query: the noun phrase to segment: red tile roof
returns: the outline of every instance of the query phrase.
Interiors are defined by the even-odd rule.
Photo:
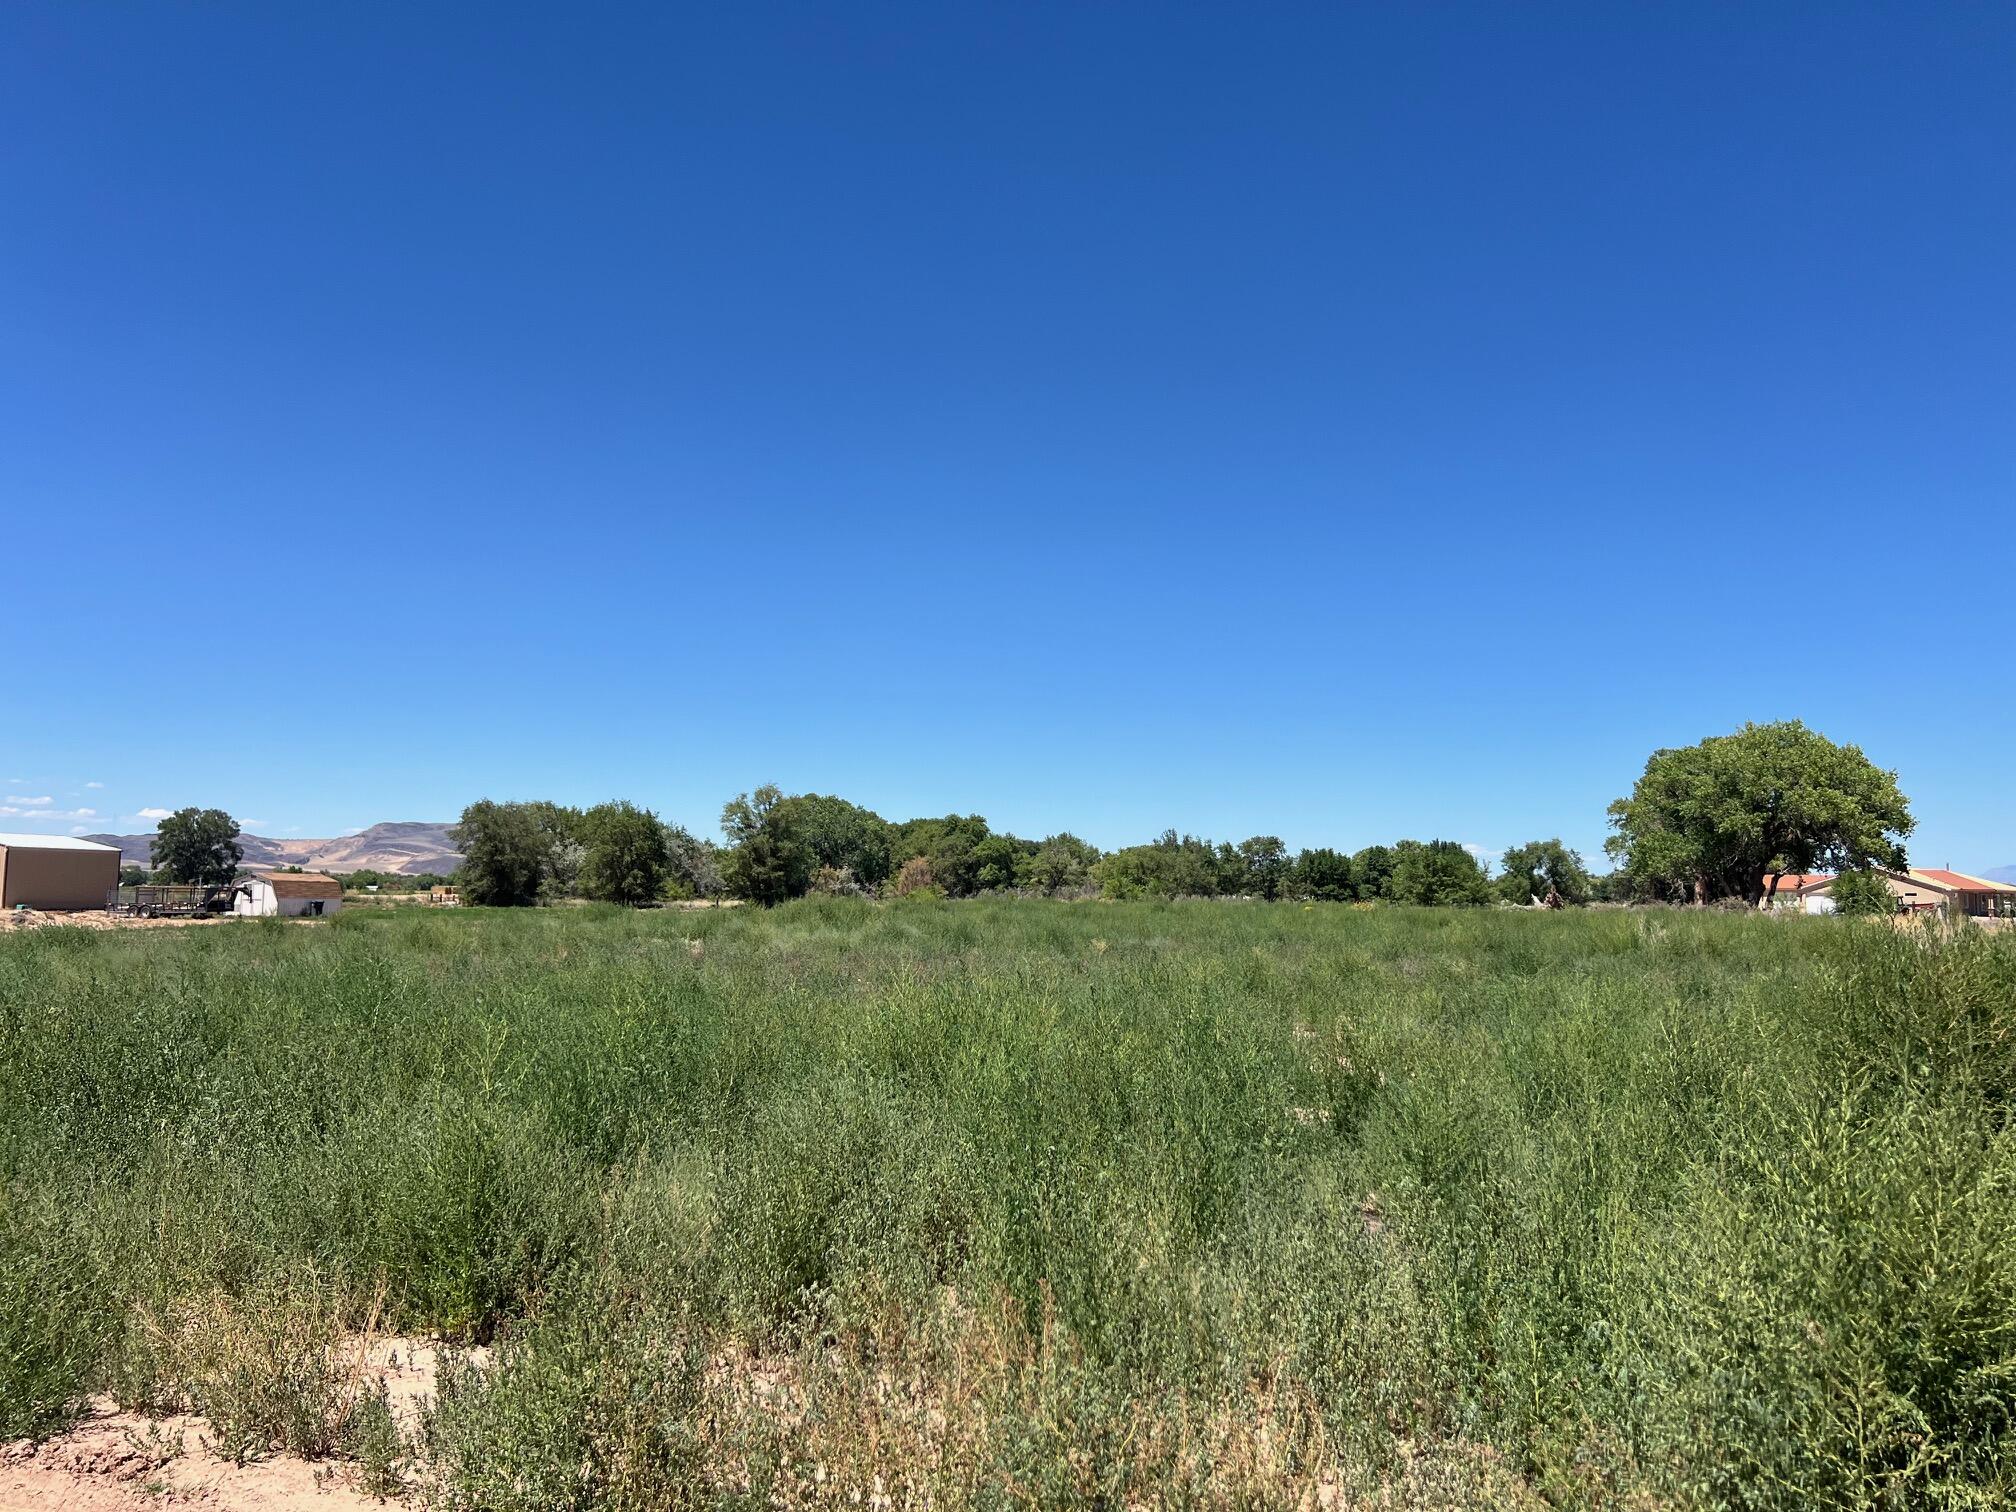
[[[1985,879],[1946,869],[1911,868],[1911,875],[1948,890],[1962,892],[2006,893],[2016,892],[2016,888],[2001,885]]]
[[[1784,896],[1808,886],[1823,882],[1830,882],[1834,879],[1831,874],[1805,874],[1787,872],[1779,878],[1778,896]],[[1770,886],[1770,877],[1767,873],[1762,882],[1768,893]]]

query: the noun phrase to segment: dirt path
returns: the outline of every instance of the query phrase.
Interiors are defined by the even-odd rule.
[[[145,918],[111,915],[102,910],[58,912],[29,909],[9,909],[0,913],[0,933],[49,927],[74,927],[99,930],[147,928],[173,928],[216,924],[223,921],[217,918]]]

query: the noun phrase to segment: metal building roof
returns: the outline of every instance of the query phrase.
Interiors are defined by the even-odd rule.
[[[14,833],[0,833],[0,847],[18,849],[103,851],[118,853],[118,848],[87,840],[68,836]]]
[[[270,885],[277,898],[342,898],[342,887],[337,878],[323,873],[301,873],[271,872],[259,874],[255,880]]]

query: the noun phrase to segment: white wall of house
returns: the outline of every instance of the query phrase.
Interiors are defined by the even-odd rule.
[[[1835,900],[1825,891],[1805,894],[1802,900],[1804,912],[1813,915],[1833,914],[1836,910]]]

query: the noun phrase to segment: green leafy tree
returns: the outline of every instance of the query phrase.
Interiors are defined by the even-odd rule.
[[[1358,898],[1356,871],[1351,858],[1329,847],[1303,850],[1294,863],[1286,886],[1293,896],[1315,901],[1348,902]]]
[[[151,857],[154,869],[172,883],[220,887],[233,881],[244,853],[238,842],[241,827],[223,810],[186,807],[161,820],[152,842]]]
[[[1591,875],[1590,882],[1590,901],[1598,903],[1628,903],[1642,901],[1636,894],[1629,874],[1621,870]]]
[[[1359,900],[1371,901],[1389,897],[1388,888],[1397,858],[1395,849],[1382,845],[1372,845],[1359,850],[1351,858],[1354,882]]]
[[[767,907],[805,895],[816,864],[812,851],[791,828],[789,810],[780,817],[777,811],[786,799],[776,785],[766,784],[747,794],[740,794],[724,806],[721,824],[728,847],[722,866],[723,880],[732,894]]]
[[[1837,914],[1853,917],[1872,917],[1893,915],[1898,912],[1898,898],[1881,876],[1871,870],[1858,869],[1844,872],[1837,876],[1828,890]]]
[[[1279,897],[1291,865],[1285,844],[1276,836],[1253,836],[1233,847],[1236,861],[1236,885],[1227,890],[1272,901]]]
[[[1754,906],[1774,893],[1782,874],[1905,866],[1904,840],[1915,824],[1893,773],[1877,768],[1856,746],[1839,746],[1796,721],[1746,726],[1731,735],[1707,738],[1696,746],[1654,752],[1631,795],[1610,805],[1610,822],[1617,833],[1606,843],[1606,851],[1646,889],[1683,889],[1698,903],[1737,897]]]
[[[1502,874],[1494,884],[1503,900],[1523,907],[1536,899],[1544,902],[1557,897],[1562,904],[1581,905],[1592,900],[1591,880],[1581,857],[1557,838],[1529,842],[1506,851],[1501,859]]]
[[[468,904],[507,907],[531,906],[571,884],[578,861],[578,816],[571,810],[546,802],[497,802],[485,799],[467,806],[449,835],[464,859],[455,879],[463,900]]]
[[[585,854],[585,843],[582,832],[583,810],[545,800],[535,800],[520,805],[530,817],[538,832],[542,847],[539,898],[544,901],[555,901],[579,895],[579,873]]]
[[[1218,843],[1212,852],[1212,892],[1216,895],[1237,896],[1245,894],[1247,881],[1245,865],[1236,846],[1228,841]]]
[[[128,887],[146,884],[149,880],[151,874],[146,870],[134,865],[123,865],[120,870],[118,886]]]
[[[1033,843],[1008,834],[991,833],[972,848],[971,856],[975,891],[1007,890],[1017,886],[1021,868],[1037,848]]]
[[[1080,889],[1089,884],[1093,867],[1100,861],[1101,854],[1097,848],[1067,831],[1047,837],[1020,860],[1018,867],[1018,885],[1031,890],[1054,894]]]
[[[1394,902],[1431,907],[1480,907],[1492,901],[1492,891],[1482,867],[1473,855],[1456,842],[1435,840],[1426,843],[1404,842],[1395,847],[1395,862],[1387,884],[1387,893]]]
[[[660,899],[671,871],[665,828],[654,814],[625,801],[612,801],[590,808],[582,817],[578,832],[584,851],[577,878],[581,894],[590,899],[636,906]]]
[[[681,825],[667,825],[665,829],[669,874],[666,891],[669,895],[692,898],[709,898],[725,891],[718,850],[712,843],[694,836]]]
[[[980,889],[980,862],[974,853],[991,832],[983,816],[951,814],[940,818],[912,819],[892,826],[892,856],[896,865],[917,856],[928,860],[936,885],[951,897],[967,897]]]
[[[1220,889],[1221,859],[1217,850],[1207,841],[1171,830],[1152,843],[1121,849],[1103,857],[1095,872],[1105,894],[1117,898],[1155,897],[1160,898],[1216,896]]]
[[[836,796],[805,794],[782,798],[775,806],[770,819],[808,849],[815,865],[846,871],[866,886],[877,887],[893,870],[891,826],[879,815]]]

